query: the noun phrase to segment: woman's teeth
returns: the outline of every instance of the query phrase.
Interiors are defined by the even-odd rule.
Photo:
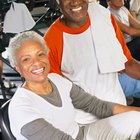
[[[37,74],[43,72],[44,68],[40,68],[42,69],[39,69],[32,71],[32,73]]]

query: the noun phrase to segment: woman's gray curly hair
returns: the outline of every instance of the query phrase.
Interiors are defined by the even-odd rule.
[[[34,40],[39,42],[44,49],[44,52],[45,50],[48,54],[49,50],[48,47],[46,45],[45,41],[43,37],[37,33],[33,31],[28,31],[21,33],[17,35],[11,39],[8,47],[8,56],[10,63],[12,67],[16,67],[16,57],[15,59],[16,50],[21,47],[24,42],[30,40]]]

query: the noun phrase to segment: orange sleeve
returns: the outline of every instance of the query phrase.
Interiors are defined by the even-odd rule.
[[[49,54],[50,68],[50,72],[55,72],[53,73],[61,74],[61,68],[62,52],[63,48],[62,43],[63,38],[62,36],[62,32],[59,30],[58,29],[55,25],[52,24],[44,36],[44,38],[49,49],[50,49]]]
[[[120,43],[122,47],[124,55],[125,55],[128,60],[128,61],[132,59],[131,53],[130,52],[127,46],[123,35],[118,25],[117,26],[117,22],[116,22],[114,17],[111,13],[111,17],[112,23],[114,27],[116,34],[116,36]]]

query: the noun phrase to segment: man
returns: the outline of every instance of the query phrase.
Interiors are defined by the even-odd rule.
[[[118,73],[126,72],[131,77],[140,79],[140,67],[138,63],[133,59],[127,47],[124,39],[122,34],[113,17],[108,10],[96,3],[92,3],[88,4],[87,0],[66,0],[68,1],[59,0],[59,4],[61,9],[62,15],[59,19],[56,20],[48,30],[44,37],[48,46],[50,50],[49,58],[51,67],[51,72],[55,72],[62,75],[81,87],[92,95],[94,95],[101,99],[118,103],[122,104],[126,104],[125,97],[118,79]],[[89,124],[99,119],[95,116],[92,118],[90,114],[86,114],[78,111],[76,118],[77,122],[82,125]]]
[[[132,55],[136,60],[140,61],[140,21],[139,21],[133,17],[124,5],[124,0],[109,0],[108,5],[109,3],[109,7],[108,8],[116,18],[118,24],[120,28],[123,33],[128,47]]]

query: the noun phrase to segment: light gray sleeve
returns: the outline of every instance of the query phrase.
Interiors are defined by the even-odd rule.
[[[111,102],[104,101],[99,99],[94,96],[91,95],[86,92],[81,88],[78,86],[73,84],[70,95],[72,100],[72,102],[75,108],[84,110],[86,112],[91,113],[101,118],[103,118],[108,117],[112,115],[113,109],[115,104]]]
[[[45,120],[41,118],[39,119],[37,119],[23,126],[21,130],[21,134],[29,140],[75,140],[72,137],[66,134],[58,129],[57,129],[54,127],[49,123]]]

